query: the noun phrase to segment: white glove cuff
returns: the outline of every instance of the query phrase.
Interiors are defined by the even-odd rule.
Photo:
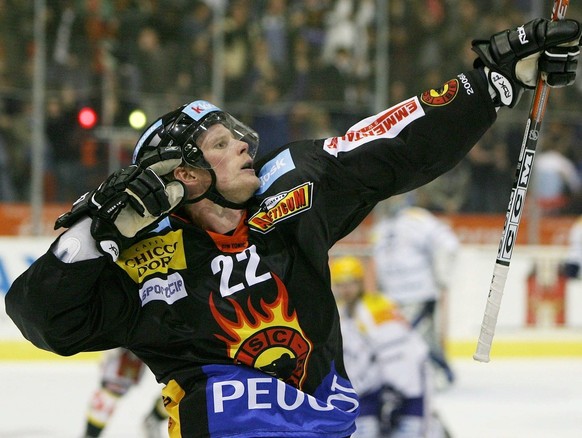
[[[88,217],[78,221],[64,233],[60,237],[52,249],[53,252],[58,259],[66,263],[71,263],[98,258],[104,256],[97,248],[96,243],[91,234],[90,230],[92,219]]]
[[[495,103],[496,101],[497,96],[497,92],[496,90],[488,79],[487,78],[488,90],[488,91],[493,102]],[[490,71],[489,67],[484,66],[484,69],[486,77],[489,78]],[[495,105],[495,109],[497,113],[498,112],[500,108],[500,106]]]

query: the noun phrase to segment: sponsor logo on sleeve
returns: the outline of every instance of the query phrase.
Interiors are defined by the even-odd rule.
[[[178,300],[187,296],[187,294],[182,276],[178,273],[174,273],[165,278],[152,278],[144,282],[140,289],[139,294],[142,306],[152,301],[163,301],[168,304],[172,304]]]
[[[259,171],[260,186],[256,193],[258,195],[263,193],[279,178],[283,175],[296,168],[288,148],[280,153],[274,158],[265,164]]]
[[[347,152],[373,140],[384,138],[394,138],[407,126],[415,120],[425,115],[423,110],[417,97],[413,97],[376,115],[367,118],[354,125],[344,136],[328,138],[324,141],[323,150],[336,157],[339,152]]]
[[[167,274],[170,269],[179,270],[186,268],[186,262],[183,242],[182,237],[182,230],[177,230],[162,236],[157,236],[143,240],[122,252],[116,263],[127,272],[130,277],[137,283],[141,283],[148,276],[154,274]]]
[[[251,229],[266,233],[272,229],[275,224],[310,209],[312,202],[313,183],[307,182],[292,189],[267,198],[262,201],[260,210],[250,217],[248,224]]]

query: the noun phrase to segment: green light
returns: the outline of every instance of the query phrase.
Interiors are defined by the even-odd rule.
[[[131,112],[129,116],[129,123],[132,128],[138,130],[144,128],[147,122],[147,118],[145,114],[142,110],[136,109]]]

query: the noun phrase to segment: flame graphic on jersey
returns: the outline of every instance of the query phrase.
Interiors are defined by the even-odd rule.
[[[277,286],[278,294],[274,302],[268,303],[261,299],[260,304],[260,311],[253,307],[249,298],[247,302],[248,317],[241,305],[232,298],[224,298],[235,308],[236,320],[232,321],[221,314],[215,305],[212,293],[209,299],[211,312],[217,322],[224,331],[225,335],[215,334],[217,338],[225,342],[228,356],[236,362],[257,368],[300,389],[305,378],[305,372],[312,345],[300,327],[295,311],[289,312],[288,293],[281,280],[273,274]]]

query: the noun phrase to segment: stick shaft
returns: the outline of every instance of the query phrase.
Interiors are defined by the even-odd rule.
[[[491,349],[501,303],[512,255],[513,249],[517,240],[517,236],[531,174],[541,127],[547,104],[550,88],[539,75],[523,137],[521,148],[503,230],[499,246],[491,283],[476,350],[473,359],[482,362],[489,362]],[[555,0],[552,12],[552,20],[560,20],[564,18],[570,0]]]

